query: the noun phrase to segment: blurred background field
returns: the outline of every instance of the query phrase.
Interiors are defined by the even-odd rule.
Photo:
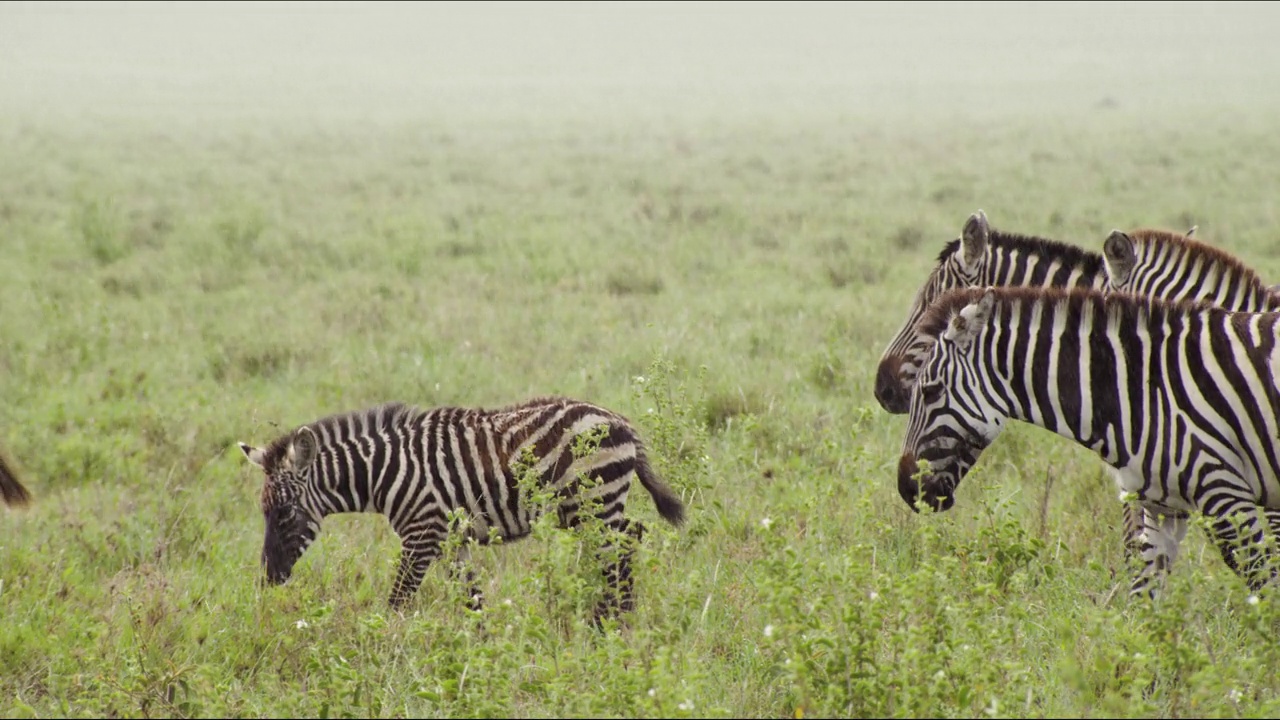
[[[1277,610],[1268,597],[1256,603],[1193,529],[1164,600],[1153,607],[1123,601],[1117,494],[1104,464],[1085,450],[1036,428],[1013,426],[984,456],[946,516],[915,517],[896,495],[895,472],[906,418],[887,415],[871,395],[876,362],[943,245],[979,207],[996,227],[1098,249],[1111,228],[1188,228],[1280,283],[1276,172],[1280,165],[1280,9],[1249,3],[429,3],[8,3],[0,8],[0,441],[23,470],[36,503],[0,514],[0,716],[788,716],[1159,715],[1269,716],[1277,710]],[[403,618],[386,607],[399,547],[383,517],[334,516],[284,588],[260,588],[261,479],[235,450],[324,415],[386,401],[491,406],[554,392],[594,401],[630,416],[649,440],[657,468],[688,500],[690,525],[677,532],[661,524],[644,490],[634,489],[628,508],[652,528],[637,570],[638,611],[603,639],[586,626],[598,579],[575,537],[559,532],[473,553],[491,606],[477,622],[436,568]]]

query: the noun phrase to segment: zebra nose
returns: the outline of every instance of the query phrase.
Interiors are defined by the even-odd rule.
[[[878,368],[875,386],[875,397],[882,407],[887,411],[893,414],[904,414],[908,412],[908,394],[905,390],[899,376],[902,362],[895,356],[888,356],[881,361]]]

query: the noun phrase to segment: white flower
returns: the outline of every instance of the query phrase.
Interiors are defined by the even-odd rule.
[[[760,522],[761,526],[766,529],[770,528],[773,521],[769,517],[765,516],[767,517],[762,518]]]
[[[638,384],[643,384],[647,380],[643,377],[645,376],[640,376],[638,375],[633,378],[634,382]]]
[[[1251,605],[1258,605],[1260,601],[1259,597],[1256,595],[1251,595],[1247,597],[1247,602]]]
[[[877,600],[879,596],[877,591],[871,591],[869,595],[869,600],[873,601]]]
[[[504,605],[509,607],[513,605],[513,601],[509,598],[508,598],[504,600]]]
[[[691,700],[686,700],[678,705],[678,709],[688,712],[694,710],[694,705]]]
[[[656,697],[656,689],[654,688],[649,688],[648,693],[649,697]]]
[[[939,670],[934,674],[934,679],[939,681],[944,680],[946,676],[944,670]]]
[[[1237,688],[1232,688],[1228,695],[1228,699],[1233,702],[1237,702],[1242,698],[1242,694]]]
[[[771,637],[774,629],[772,625],[766,625],[763,632],[765,637]]]
[[[309,625],[305,619],[301,619],[295,622],[295,628],[300,630],[309,627]]]

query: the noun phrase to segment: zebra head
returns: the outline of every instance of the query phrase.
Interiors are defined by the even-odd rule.
[[[913,300],[906,321],[885,350],[878,367],[875,386],[875,396],[883,408],[892,414],[904,414],[908,412],[912,389],[918,372],[933,346],[936,338],[919,335],[919,321],[934,300],[950,289],[974,287],[978,284],[988,258],[990,228],[984,212],[980,210],[968,218],[960,238],[948,243],[939,256],[937,264]]]
[[[933,351],[921,368],[911,393],[908,426],[898,470],[899,495],[917,512],[916,500],[921,500],[937,512],[952,508],[956,487],[1003,428],[1004,415],[994,409],[981,387],[975,340],[982,333],[993,311],[995,296],[991,290],[972,289],[957,292],[969,301],[956,312],[957,302],[943,302],[922,321],[923,329],[939,335]],[[919,460],[928,461],[928,469],[918,469]],[[957,300],[957,293],[949,293],[948,300]],[[941,310],[947,310],[947,316],[939,317]]]
[[[264,450],[239,442],[239,447],[251,463],[264,471],[266,478],[261,500],[265,523],[265,534],[262,559],[268,581],[274,584],[281,584],[288,580],[294,565],[318,534],[320,517],[308,508],[314,504],[306,502],[306,496],[318,451],[318,440],[313,430],[304,426],[292,434],[276,440]]]

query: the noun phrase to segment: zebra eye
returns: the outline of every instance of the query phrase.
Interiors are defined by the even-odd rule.
[[[944,392],[944,388],[943,383],[935,381],[933,382],[923,383],[921,386],[921,394],[924,401],[931,404],[941,399]]]

